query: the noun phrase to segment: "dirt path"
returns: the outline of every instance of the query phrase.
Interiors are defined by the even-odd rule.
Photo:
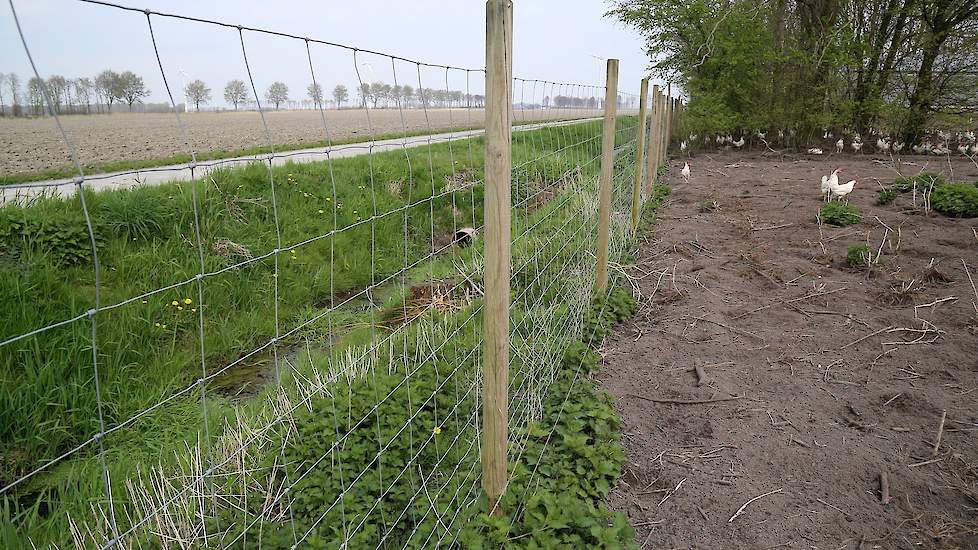
[[[810,160],[723,154],[695,158],[691,184],[674,183],[674,191],[653,233],[638,255],[637,286],[643,295],[638,315],[605,345],[602,385],[617,397],[628,461],[622,480],[611,495],[611,506],[629,515],[644,548],[760,549],[765,548],[978,548],[978,331],[973,292],[961,260],[978,276],[978,220],[957,220],[900,213],[911,206],[907,195],[886,206],[874,206],[877,184],[870,179],[857,188],[851,201],[863,211],[863,223],[842,228],[817,227],[818,177],[841,164],[849,176],[892,182],[897,172],[866,157]],[[876,216],[900,234],[883,247],[880,267],[869,274],[845,265],[847,246],[868,241],[877,250],[884,235]],[[956,179],[978,180],[978,168],[966,161],[954,164]],[[880,504],[879,473],[887,472],[892,502]],[[704,404],[655,403],[642,399],[719,400]],[[932,452],[944,410],[947,415],[938,451]],[[706,371],[705,384],[697,386],[696,366]],[[928,308],[913,306],[956,296]],[[765,493],[734,519],[743,504]],[[921,166],[903,165],[904,173],[916,173]],[[672,161],[671,174],[678,174],[681,162]],[[913,279],[911,292],[896,290]],[[932,344],[886,344],[918,340]]]

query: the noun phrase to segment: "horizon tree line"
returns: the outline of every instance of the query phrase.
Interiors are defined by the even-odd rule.
[[[87,114],[112,112],[113,104],[126,105],[131,113],[134,104],[140,103],[151,94],[143,79],[131,71],[104,70],[94,77],[67,78],[60,75],[53,75],[44,80],[34,77],[30,78],[22,90],[20,77],[15,73],[0,73],[0,116],[39,116],[48,112],[43,92],[48,92],[54,114]],[[381,109],[398,107],[405,108],[481,108],[485,106],[485,96],[456,90],[428,88],[415,88],[409,85],[393,85],[380,81],[369,83],[365,82],[354,87],[358,100],[354,107]],[[241,79],[231,79],[223,88],[223,100],[235,110],[243,106],[253,108],[256,104],[252,88]],[[200,78],[184,84],[184,109],[198,111],[213,101],[213,89]],[[552,98],[547,96],[533,106],[595,108],[601,105],[600,98],[557,95]],[[288,85],[281,81],[275,81],[268,86],[262,95],[264,102],[278,110],[284,105],[294,104]],[[300,100],[303,104],[318,108],[324,107],[326,98],[322,83],[310,83],[305,89],[307,100]],[[351,91],[346,85],[336,84],[331,93],[332,103],[340,110],[351,100]]]

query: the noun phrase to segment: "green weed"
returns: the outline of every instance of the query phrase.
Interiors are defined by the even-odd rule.
[[[820,210],[820,218],[825,223],[838,226],[845,226],[859,223],[861,220],[861,216],[860,212],[856,206],[839,202],[831,202],[824,205]]]
[[[978,217],[978,187],[965,183],[951,183],[935,188],[930,197],[931,206],[936,211],[947,216],[965,218]]]

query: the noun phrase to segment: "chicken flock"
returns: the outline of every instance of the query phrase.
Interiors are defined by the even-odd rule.
[[[841,136],[836,139],[831,130],[825,129],[822,135],[823,143],[812,144],[807,150],[808,154],[821,155],[827,150],[840,154],[847,150],[857,153],[862,153],[872,150],[878,153],[899,155],[905,152],[921,155],[947,156],[957,154],[972,158],[978,156],[978,142],[975,131],[966,131],[954,133],[943,130],[930,131],[918,143],[909,145],[900,139],[895,139],[878,130],[872,129],[869,134],[875,137],[875,141],[864,141],[860,133],[854,133],[847,139]],[[685,155],[699,143],[708,148],[713,142],[717,148],[739,150],[755,141],[770,147],[767,137],[768,132],[764,130],[756,130],[748,140],[747,133],[742,133],[738,139],[729,133],[712,136],[704,135],[701,142],[698,134],[692,134],[680,142],[680,152]],[[795,130],[777,130],[777,143],[787,143],[795,138]]]

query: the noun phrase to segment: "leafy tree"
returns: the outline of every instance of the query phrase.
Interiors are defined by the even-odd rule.
[[[323,99],[323,92],[322,87],[319,83],[313,82],[307,88],[307,93],[310,98],[317,107],[321,107]]]
[[[364,82],[358,86],[357,91],[360,97],[362,105],[365,109],[367,107],[367,103],[370,99],[372,95],[372,92],[370,84]]]
[[[91,96],[94,85],[91,79],[87,77],[82,77],[74,80],[73,84],[75,91],[75,97],[79,104],[79,106],[84,104],[86,113],[91,114]]]
[[[36,116],[43,114],[45,105],[44,91],[45,85],[44,80],[35,76],[30,78],[27,85],[27,98],[28,104],[31,108],[32,114]]]
[[[142,102],[142,98],[149,96],[151,92],[145,86],[143,79],[139,76],[130,71],[123,71],[118,77],[115,88],[114,95],[127,103],[131,113],[133,104],[137,102]]]
[[[287,85],[279,81],[276,81],[270,85],[265,94],[266,100],[274,104],[276,109],[279,109],[280,104],[289,100],[289,90]]]
[[[96,95],[99,99],[100,103],[104,102],[107,106],[109,112],[111,112],[111,107],[115,100],[121,97],[114,94],[118,91],[116,85],[119,79],[119,75],[113,71],[109,70],[104,70],[96,76],[94,82]]]
[[[239,105],[248,99],[248,90],[244,82],[238,79],[235,79],[228,82],[224,90],[224,98],[226,102],[232,104],[237,111]]]
[[[337,104],[338,109],[348,98],[348,91],[347,87],[341,84],[339,84],[333,88],[333,97]]]
[[[6,82],[10,91],[11,107],[11,114],[18,117],[21,113],[20,98],[20,82],[19,77],[15,72],[7,74]]]
[[[191,82],[186,85],[184,91],[189,101],[193,102],[195,106],[195,110],[199,112],[199,107],[201,103],[207,104],[211,99],[211,90],[202,80],[198,79]]]
[[[46,82],[49,95],[55,113],[61,113],[62,105],[66,105],[70,102],[66,97],[69,91],[68,81],[62,75],[52,75]]]

